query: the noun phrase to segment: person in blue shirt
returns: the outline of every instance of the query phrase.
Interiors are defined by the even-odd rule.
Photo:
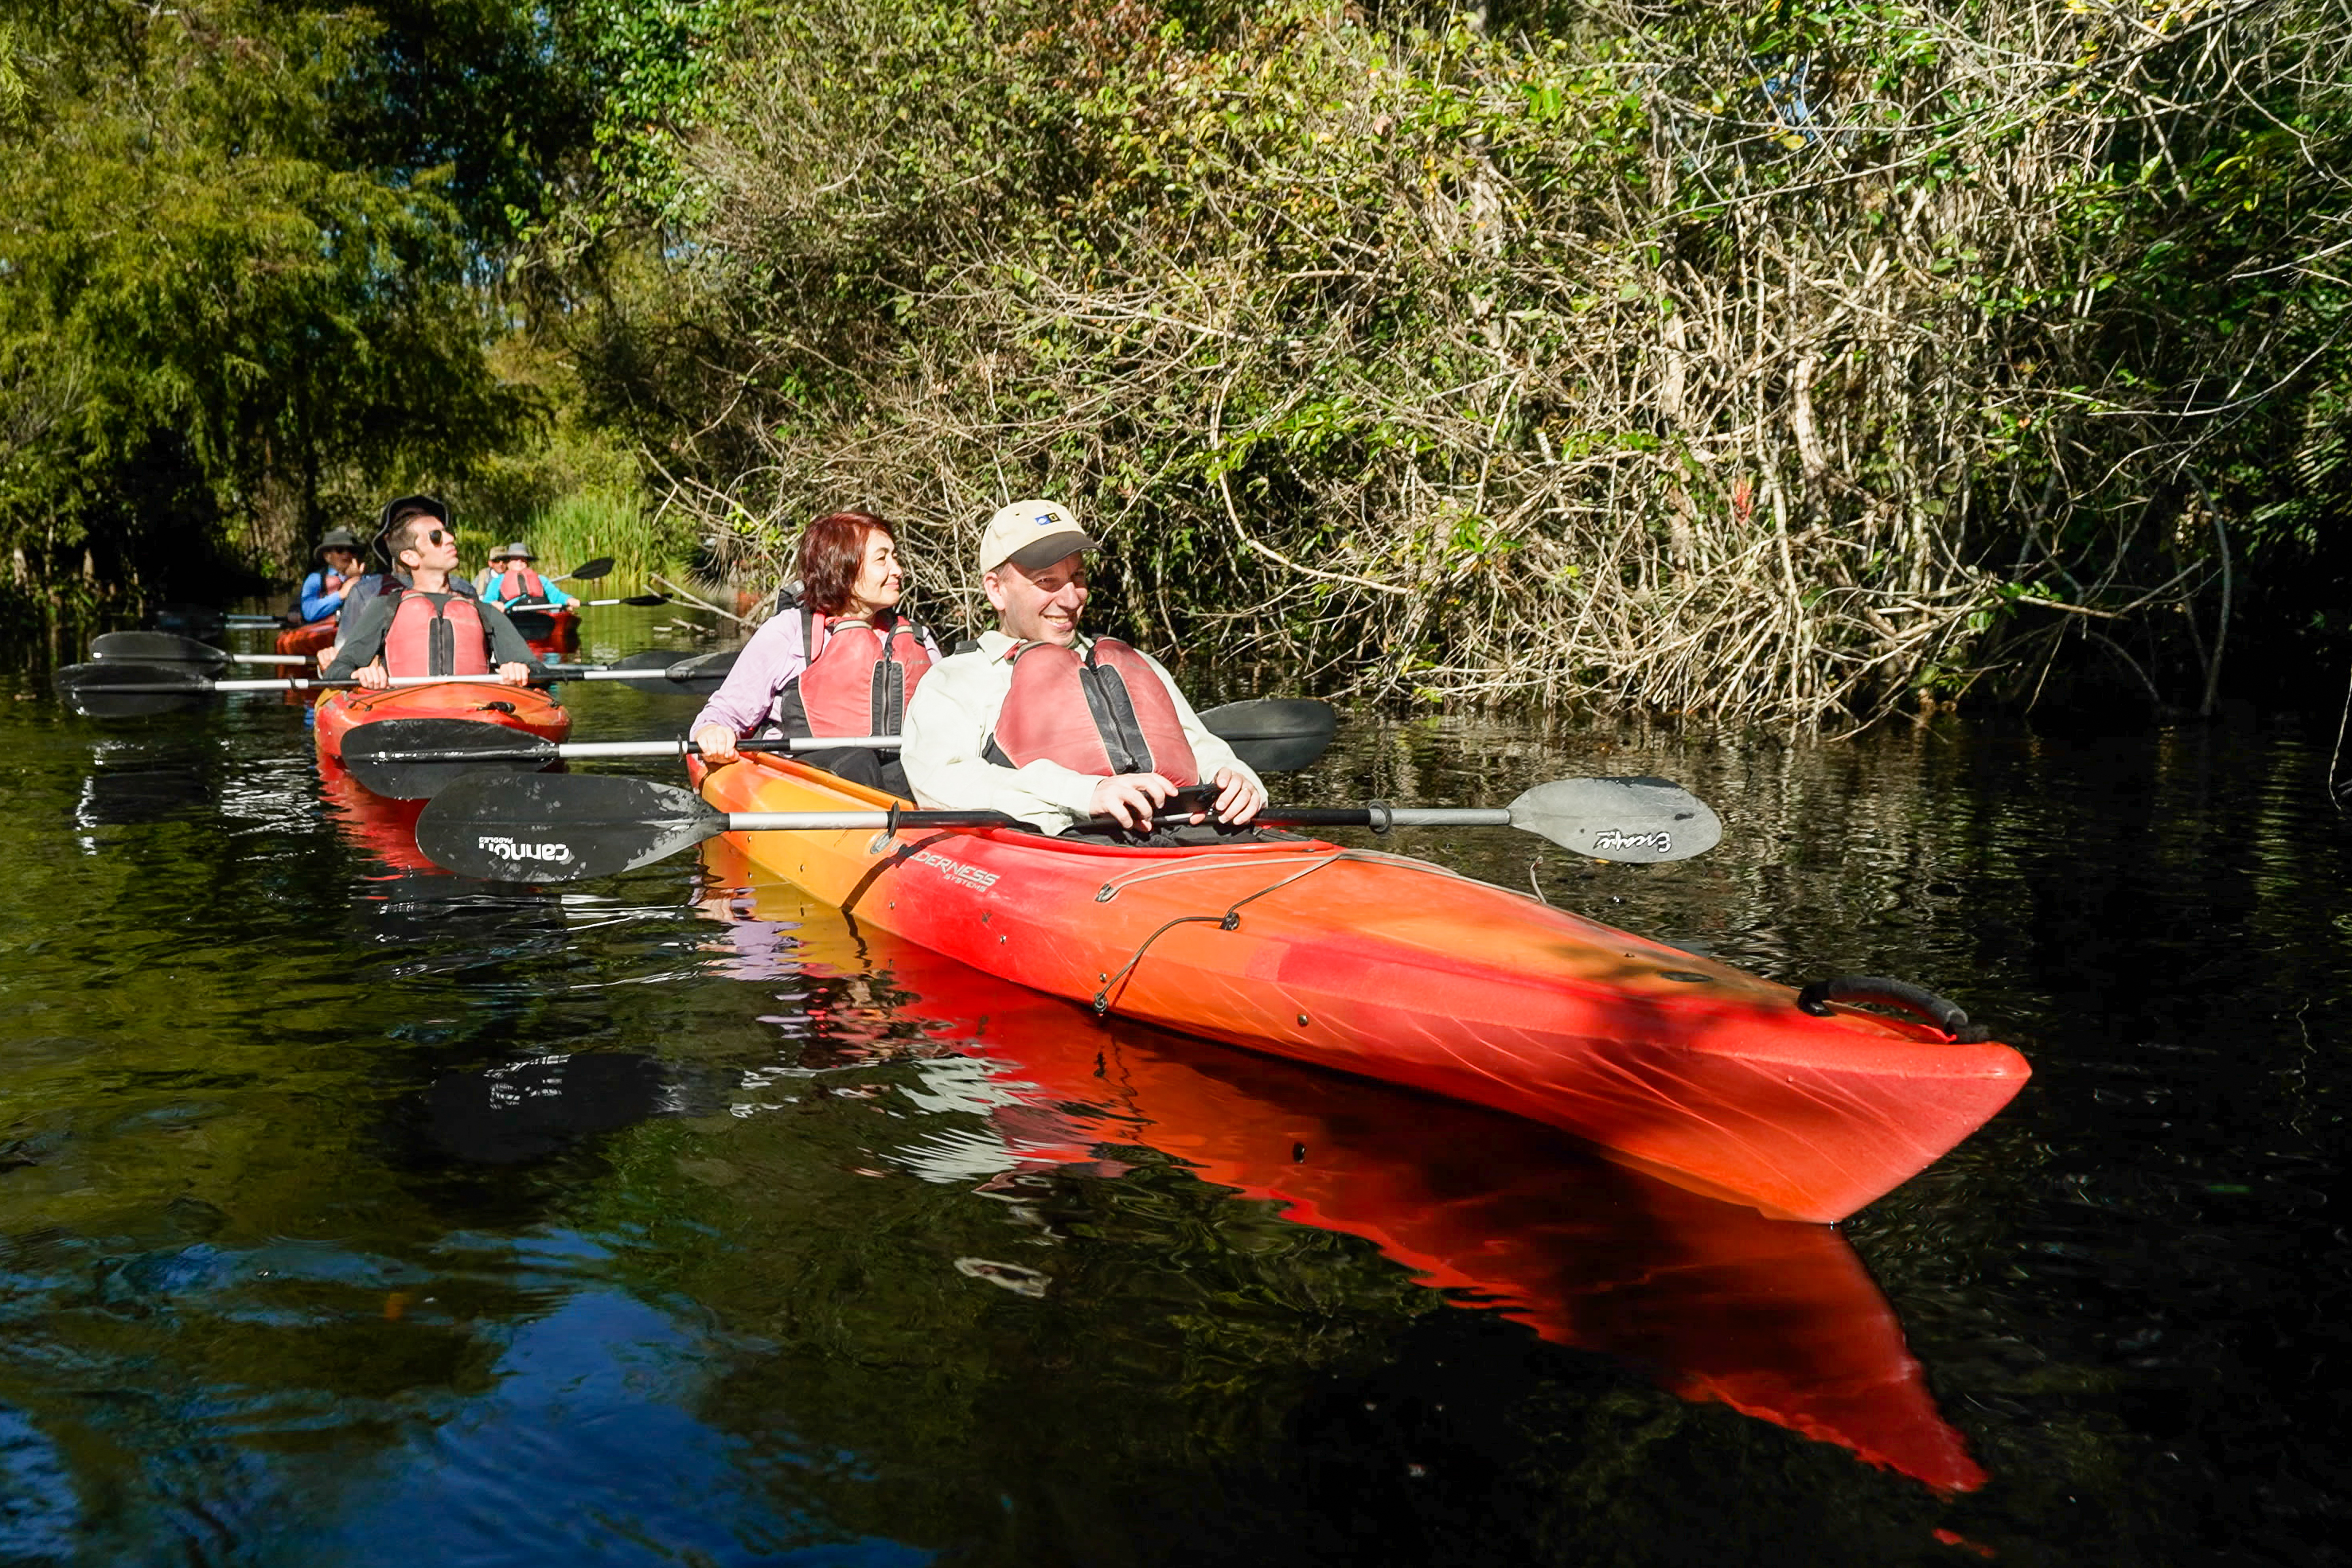
[[[482,600],[494,605],[560,606],[574,603],[573,597],[540,574],[530,564],[537,559],[523,542],[514,542],[491,555],[491,575],[486,575],[479,585]]]
[[[351,530],[338,527],[326,531],[315,553],[323,565],[306,575],[299,588],[299,611],[303,625],[311,625],[334,617],[342,607],[346,588],[357,575],[362,543]]]

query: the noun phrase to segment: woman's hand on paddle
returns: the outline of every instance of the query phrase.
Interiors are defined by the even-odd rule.
[[[509,662],[499,666],[497,672],[500,683],[511,686],[523,686],[529,684],[531,671],[530,666],[518,662]]]
[[[731,762],[738,758],[738,736],[731,727],[716,723],[702,725],[693,732],[692,739],[707,764],[715,765]]]
[[[1249,773],[1230,766],[1219,770],[1212,781],[1219,790],[1215,805],[1215,816],[1220,822],[1235,825],[1246,823],[1267,805],[1268,795],[1263,785]]]
[[[1089,807],[1096,816],[1108,816],[1129,829],[1148,829],[1151,825],[1152,811],[1176,795],[1178,785],[1156,773],[1133,773],[1106,777],[1094,788]]]

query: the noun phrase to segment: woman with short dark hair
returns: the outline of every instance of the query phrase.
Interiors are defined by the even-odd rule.
[[[754,636],[694,723],[692,735],[710,766],[736,760],[738,741],[746,737],[893,735],[898,732],[907,700],[940,652],[930,634],[897,612],[904,586],[895,532],[889,521],[871,512],[846,510],[817,518],[803,532],[797,553],[798,592],[781,595],[779,611]],[[869,748],[847,747],[795,755],[838,775],[906,797],[908,789],[895,754]]]

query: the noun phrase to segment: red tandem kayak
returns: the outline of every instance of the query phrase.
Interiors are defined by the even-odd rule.
[[[879,928],[1020,984],[1120,1016],[1518,1114],[1567,1130],[1633,1166],[1776,1216],[1832,1223],[1873,1201],[1940,1157],[2003,1107],[2031,1074],[2023,1058],[2002,1044],[1958,1042],[1933,1026],[1839,1005],[1822,1017],[1799,1010],[1795,990],[1412,858],[1307,839],[1193,848],[1137,848],[982,827],[885,836],[867,830],[729,834],[752,864]],[[728,811],[869,810],[891,799],[802,764],[761,754],[698,775],[709,804]]]
[[[956,1104],[981,1124],[952,1140],[933,1129],[874,1153],[937,1180],[952,1172],[968,1184],[997,1167],[982,1190],[1017,1196],[1035,1176],[1061,1170],[1115,1180],[1141,1144],[1181,1161],[1201,1179],[1278,1205],[1288,1222],[1364,1237],[1432,1287],[1528,1324],[1546,1339],[1630,1361],[1684,1399],[1720,1402],[1952,1492],[1976,1489],[1986,1477],[1937,1409],[1893,1312],[1844,1239],[1829,1227],[1773,1222],[1588,1156],[1546,1127],[1471,1108],[1444,1105],[1069,1007],[885,933],[864,931],[798,889],[756,881],[735,846],[718,840],[704,848],[712,888],[702,907],[724,926],[724,971],[749,981],[830,974],[855,982],[887,974],[886,1003],[857,984],[829,994],[819,1034],[803,1042],[799,1065],[855,1068],[951,1049],[985,1066],[982,1079],[954,1070],[929,1080],[926,1110]]]

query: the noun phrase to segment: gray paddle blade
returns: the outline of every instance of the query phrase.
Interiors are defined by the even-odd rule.
[[[1328,749],[1336,732],[1338,713],[1330,704],[1316,700],[1266,700],[1239,701],[1207,710],[1200,715],[1204,727],[1228,742],[1244,763],[1258,772],[1295,770],[1312,763]]]
[[[1706,852],[1719,842],[1722,826],[1711,807],[1668,780],[1654,777],[1566,779],[1539,785],[1518,796],[1508,807],[1512,826],[1539,834],[1576,852],[1600,859],[1633,863],[1651,863],[1683,859]]]
[[[576,880],[609,875],[654,862],[724,831],[728,818],[686,790],[619,775],[512,774],[473,773],[446,786],[423,811],[417,824],[416,846],[436,864],[459,874],[497,880],[543,883]]]
[[[89,651],[94,660],[184,663],[209,668],[215,672],[226,669],[232,660],[226,652],[194,638],[163,631],[131,630],[104,633],[92,639]]]
[[[432,799],[461,777],[478,771],[514,773],[538,771],[560,756],[555,742],[500,725],[462,718],[383,720],[354,728],[342,741],[341,761],[355,780],[374,795],[398,799]]]
[[[59,698],[76,713],[91,718],[146,717],[184,710],[203,705],[209,699],[210,689],[205,668],[183,663],[159,664],[101,661],[60,668],[53,676],[53,687]]]
[[[715,693],[739,658],[741,649],[726,649],[683,659],[668,668],[668,679],[676,689],[688,693],[707,696]]]

